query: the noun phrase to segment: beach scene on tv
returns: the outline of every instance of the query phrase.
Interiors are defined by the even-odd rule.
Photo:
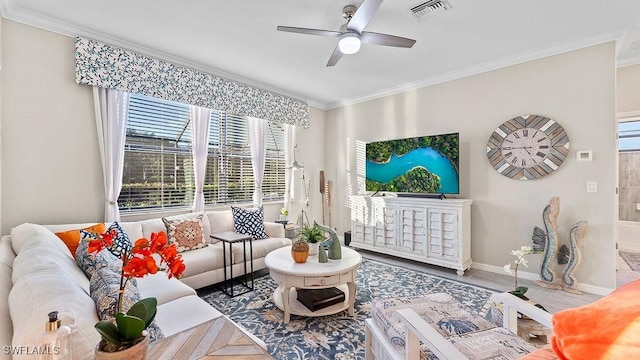
[[[366,190],[376,192],[420,193],[437,194],[459,194],[459,173],[458,169],[459,159],[459,133],[418,137],[366,143]]]

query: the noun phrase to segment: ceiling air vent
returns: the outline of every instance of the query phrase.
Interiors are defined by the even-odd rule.
[[[443,11],[449,10],[452,8],[450,4],[447,0],[427,0],[429,1],[424,1],[413,6],[409,9],[414,17],[418,20],[422,21],[427,18]]]

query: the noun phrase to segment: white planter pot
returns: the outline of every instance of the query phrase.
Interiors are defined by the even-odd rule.
[[[310,256],[314,256],[318,254],[319,244],[320,243],[309,243],[309,254]]]

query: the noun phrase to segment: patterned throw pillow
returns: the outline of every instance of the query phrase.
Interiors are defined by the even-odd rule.
[[[262,206],[252,210],[231,206],[233,214],[234,228],[234,232],[242,234],[251,235],[254,240],[270,238],[266,233],[264,223],[264,211]]]
[[[88,279],[92,279],[91,278],[97,269],[105,267],[111,269],[112,271],[119,272],[122,267],[122,261],[105,249],[102,250],[96,254],[88,254],[88,240],[81,240],[76,250],[75,257],[79,268],[84,272]]]
[[[189,219],[182,219],[170,220],[165,218],[161,218],[167,229],[168,241],[177,245],[178,252],[182,252],[202,248],[206,246],[206,238],[205,240],[202,224],[203,215],[200,215],[195,218]]]
[[[132,246],[132,243],[125,231],[121,227],[118,222],[114,222],[106,231],[107,232],[116,231],[116,236],[113,240],[113,245],[108,249],[112,254],[118,258],[120,258],[123,252],[130,250]],[[82,240],[90,240],[98,238],[98,234],[84,230],[80,231]]]
[[[99,223],[92,226],[82,229],[78,229],[55,233],[67,246],[71,252],[71,254],[75,257],[76,252],[78,245],[82,239],[81,230],[87,231],[91,233],[96,233],[100,234],[105,232],[106,227],[104,223]]]
[[[97,269],[90,278],[90,295],[96,304],[96,309],[100,320],[115,321],[115,317],[117,306],[120,281],[120,274],[106,267]],[[137,301],[142,300],[135,282],[130,281],[125,285],[122,307],[122,312],[127,312]],[[164,336],[161,330],[154,321],[150,325],[147,329],[150,337],[150,341],[154,341],[163,338]]]

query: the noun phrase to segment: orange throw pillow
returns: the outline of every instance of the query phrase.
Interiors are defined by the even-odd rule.
[[[72,256],[75,257],[76,250],[81,239],[80,230],[82,230],[98,234],[103,234],[106,230],[105,224],[99,223],[83,229],[72,230],[61,232],[54,233],[64,242],[71,252]]]
[[[553,350],[560,359],[596,359],[601,360],[640,359],[640,280],[636,280],[614,291],[608,295],[589,305],[557,312],[552,318],[554,334],[552,341]]]

